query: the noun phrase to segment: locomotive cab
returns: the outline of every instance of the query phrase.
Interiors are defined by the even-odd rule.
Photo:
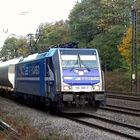
[[[103,76],[101,70],[100,62],[97,50],[95,49],[62,49],[62,48],[58,50],[59,58],[60,78],[56,78],[60,80],[59,85],[59,87],[63,102],[67,104],[75,105],[78,107],[83,107],[87,105],[93,106],[94,105],[99,105],[99,104],[104,102],[105,98],[104,93],[104,89]]]

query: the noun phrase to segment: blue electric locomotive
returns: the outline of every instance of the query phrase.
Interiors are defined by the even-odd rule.
[[[68,43],[66,44],[56,46],[58,47],[51,48],[46,52],[29,56],[21,61],[17,64],[16,63],[15,89],[14,89],[17,97],[23,97],[26,99],[31,98],[29,99],[40,100],[46,105],[58,111],[62,110],[64,106],[71,105],[69,106],[83,107],[89,105],[89,106],[98,105],[105,101],[104,88],[104,81],[103,74],[101,70],[100,62],[97,50],[95,49],[84,49],[76,48],[76,43]]]
[[[29,103],[40,103],[48,108],[48,107],[52,110],[58,111],[62,111],[64,108],[76,106],[78,108],[88,106],[93,108],[100,105],[105,101],[103,72],[101,70],[100,62],[97,50],[95,49],[85,49],[77,48],[78,44],[73,42],[68,43],[55,46],[49,49],[45,52],[31,55],[25,58],[18,58],[15,63],[15,59],[11,61],[4,62],[0,64],[0,73],[2,74],[0,77],[0,87],[10,87],[14,92],[14,94],[17,100],[25,101]]]

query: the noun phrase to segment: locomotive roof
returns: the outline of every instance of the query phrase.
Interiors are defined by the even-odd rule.
[[[53,56],[56,51],[56,48],[52,49],[50,49],[50,50],[42,53],[38,53],[32,54],[26,57],[19,62],[25,62],[34,60],[39,59],[46,58],[44,57],[49,57]]]
[[[41,59],[48,57],[52,57],[57,50],[74,50],[72,51],[77,50],[95,50],[97,49],[83,48],[50,48],[49,50],[45,52],[32,54],[27,57],[23,58],[20,62],[25,62],[34,60]]]

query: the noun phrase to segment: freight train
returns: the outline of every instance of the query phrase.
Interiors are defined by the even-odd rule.
[[[23,100],[29,103],[36,102],[40,102],[47,108],[54,111],[59,112],[66,108],[70,106],[80,108],[87,106],[92,107],[96,107],[105,102],[104,85],[104,76],[102,71],[99,57],[98,53],[96,49],[78,48],[78,44],[74,42],[68,42],[70,43],[56,45],[41,53],[32,54],[27,57],[23,58],[17,58],[4,62],[0,63],[0,88],[3,88],[7,90],[13,90],[13,93],[17,100]]]

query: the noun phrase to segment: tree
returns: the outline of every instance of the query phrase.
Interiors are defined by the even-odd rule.
[[[97,48],[101,57],[102,63],[102,65],[103,69],[110,70],[117,69],[121,67],[122,62],[122,58],[118,50],[117,45],[118,45],[120,41],[122,36],[122,31],[121,33],[123,27],[121,26],[116,26],[112,27],[108,32],[105,32],[96,36],[89,44],[89,47],[92,48]]]
[[[140,0],[135,0],[133,6],[136,10],[139,10],[140,8]]]
[[[17,48],[18,50],[17,42],[17,38],[13,37],[10,38],[9,36],[5,41],[3,46],[0,52],[0,57],[2,61],[4,61],[17,57],[18,55]]]
[[[48,23],[40,25],[39,30],[39,34],[41,34],[41,36],[37,44],[36,49],[38,51],[42,51],[48,48],[53,45],[69,42],[70,40],[69,35],[70,37],[69,33],[69,29],[68,22],[66,21],[59,21],[53,24],[53,23],[48,24]]]
[[[118,51],[117,46],[119,45],[124,32],[125,32],[130,23],[130,14],[131,10],[132,0],[82,0],[80,4],[79,1],[75,6],[71,12],[69,17],[70,21],[69,22],[71,31],[71,35],[73,39],[79,41],[82,47],[94,47],[98,49],[100,53],[103,62],[103,66],[108,68],[112,70],[118,68],[120,68],[122,63],[122,58]]]
[[[121,54],[125,59],[128,65],[129,64],[130,66],[131,62],[131,52],[132,38],[132,27],[130,26],[127,31],[124,37],[123,38],[121,43],[118,47],[118,49]]]
[[[24,37],[20,37],[17,41],[18,51],[17,49],[18,55],[19,56],[23,56],[23,57],[27,56],[31,53],[31,49],[30,51],[28,40]]]
[[[27,42],[27,40],[23,37],[18,38],[13,36],[12,37],[8,37],[5,41],[3,46],[0,52],[0,59],[1,61],[5,61],[10,59],[22,56],[27,56],[29,54],[29,50]]]
[[[16,57],[23,56],[27,56],[30,54],[43,51],[50,47],[50,46],[58,44],[65,43],[70,41],[69,29],[68,22],[66,21],[59,21],[55,23],[53,24],[54,23],[47,24],[49,23],[43,24],[42,23],[39,27],[39,33],[34,36],[29,36],[32,38],[22,37],[18,37],[18,38],[14,36],[10,37],[8,37],[5,41],[3,46],[0,52],[0,60],[5,61]]]
[[[98,0],[84,0],[80,3],[77,3],[71,12],[69,16],[69,20],[71,35],[72,40],[75,40],[80,42],[80,44],[82,47],[86,45],[93,39],[95,35],[99,34],[102,31],[98,28],[97,23],[97,22],[100,16],[100,9],[101,11],[100,5],[101,7],[100,2],[102,0],[96,1]]]

